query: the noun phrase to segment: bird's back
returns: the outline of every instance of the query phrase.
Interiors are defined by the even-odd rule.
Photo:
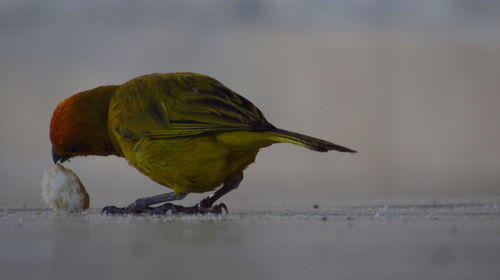
[[[216,80],[207,76],[191,73],[172,73],[168,74],[151,74],[136,78],[122,85],[115,93],[110,106],[113,114],[109,116],[113,119],[118,113],[121,127],[128,130],[138,137],[147,130],[154,137],[174,137],[192,135],[210,132],[241,130],[264,130],[273,127],[264,117],[258,108],[248,100],[229,89]]]

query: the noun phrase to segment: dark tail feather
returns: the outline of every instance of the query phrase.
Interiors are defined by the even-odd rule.
[[[329,150],[335,150],[341,152],[357,153],[354,150],[323,140],[301,134],[280,129],[275,128],[269,131],[274,137],[278,138],[278,142],[285,142],[301,146],[317,151],[322,152],[326,152]]]

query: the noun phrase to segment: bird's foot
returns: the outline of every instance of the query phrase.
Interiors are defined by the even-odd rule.
[[[189,207],[182,206],[169,203],[166,203],[162,205],[157,207],[149,207],[145,209],[143,213],[146,213],[156,215],[162,215],[168,213],[169,211],[173,214],[222,214],[223,211],[228,213],[227,206],[223,203],[217,204],[210,207],[201,207],[199,203],[193,206]]]
[[[114,215],[123,215],[131,213],[127,211],[127,207],[126,207],[107,206],[102,209],[101,214]]]
[[[197,213],[202,214],[208,214],[206,213],[215,214],[222,214],[223,210],[226,214],[228,214],[228,210],[226,205],[223,203],[218,203],[220,204],[216,204],[210,207],[204,207],[198,206],[201,204],[198,204],[194,207],[197,207]]]
[[[151,209],[145,200],[146,199],[138,199],[126,207],[107,206],[102,209],[101,214],[117,215],[134,214],[141,214],[146,212],[150,209]]]
[[[166,203],[162,205],[155,207],[141,207],[134,202],[129,206],[120,208],[115,206],[107,206],[102,209],[101,214],[115,215],[138,214],[163,215],[169,212],[169,211],[173,214],[222,214],[223,211],[228,213],[227,206],[223,203],[217,204],[210,207],[203,207],[198,204],[194,206],[188,207]]]

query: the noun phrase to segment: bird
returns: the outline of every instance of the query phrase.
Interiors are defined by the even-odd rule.
[[[225,86],[215,79],[205,75],[187,72],[174,73],[153,73],[137,77],[120,85],[108,85],[77,93],[63,100],[54,109],[50,123],[50,138],[52,146],[52,156],[54,163],[62,163],[78,156],[116,156],[125,158],[129,164],[157,183],[170,189],[167,193],[138,199],[124,207],[107,206],[102,209],[103,214],[156,214],[175,213],[200,214],[229,212],[225,203],[216,204],[217,200],[240,185],[244,170],[253,163],[260,149],[276,143],[290,143],[320,152],[334,151],[356,153],[352,149],[313,137],[277,128],[265,119],[263,114],[253,103]],[[171,204],[177,200],[181,200],[191,193],[202,193],[215,191],[194,206],[188,207]]]

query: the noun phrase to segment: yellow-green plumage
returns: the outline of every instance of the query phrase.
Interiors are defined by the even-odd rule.
[[[58,154],[66,154],[66,158],[78,155],[101,155],[114,154],[125,157],[131,165],[157,182],[172,189],[177,193],[204,192],[215,189],[234,175],[239,173],[254,161],[259,149],[280,142],[286,142],[306,147],[318,151],[336,150],[346,152],[355,152],[347,148],[322,140],[276,128],[266,120],[260,110],[249,101],[230,90],[214,79],[203,75],[191,73],[173,73],[169,74],[152,74],[139,77],[119,86],[102,87],[90,91],[105,91],[109,98],[106,102],[108,115],[99,116],[107,127],[108,137],[102,139],[107,150],[92,150],[92,143],[86,143],[82,140],[78,149],[86,151],[70,153],[71,143],[60,140],[65,138],[56,131],[66,131],[69,125],[58,124],[59,119],[71,119],[62,103],[55,111],[51,125],[51,139]],[[79,102],[87,104],[89,111],[94,106],[102,111],[102,101],[95,105],[86,92],[74,96]],[[80,139],[86,139],[85,133],[92,135],[92,131],[78,132]]]
[[[176,193],[195,192],[203,192],[213,190],[234,173],[245,168],[254,161],[259,148],[267,146],[274,142],[265,134],[245,130],[257,131],[271,128],[259,110],[247,100],[230,91],[217,81],[202,75],[187,73],[176,74],[155,74],[139,77],[121,86],[111,98],[108,124],[110,137],[114,147],[126,157],[130,164],[154,180],[173,189]]]

